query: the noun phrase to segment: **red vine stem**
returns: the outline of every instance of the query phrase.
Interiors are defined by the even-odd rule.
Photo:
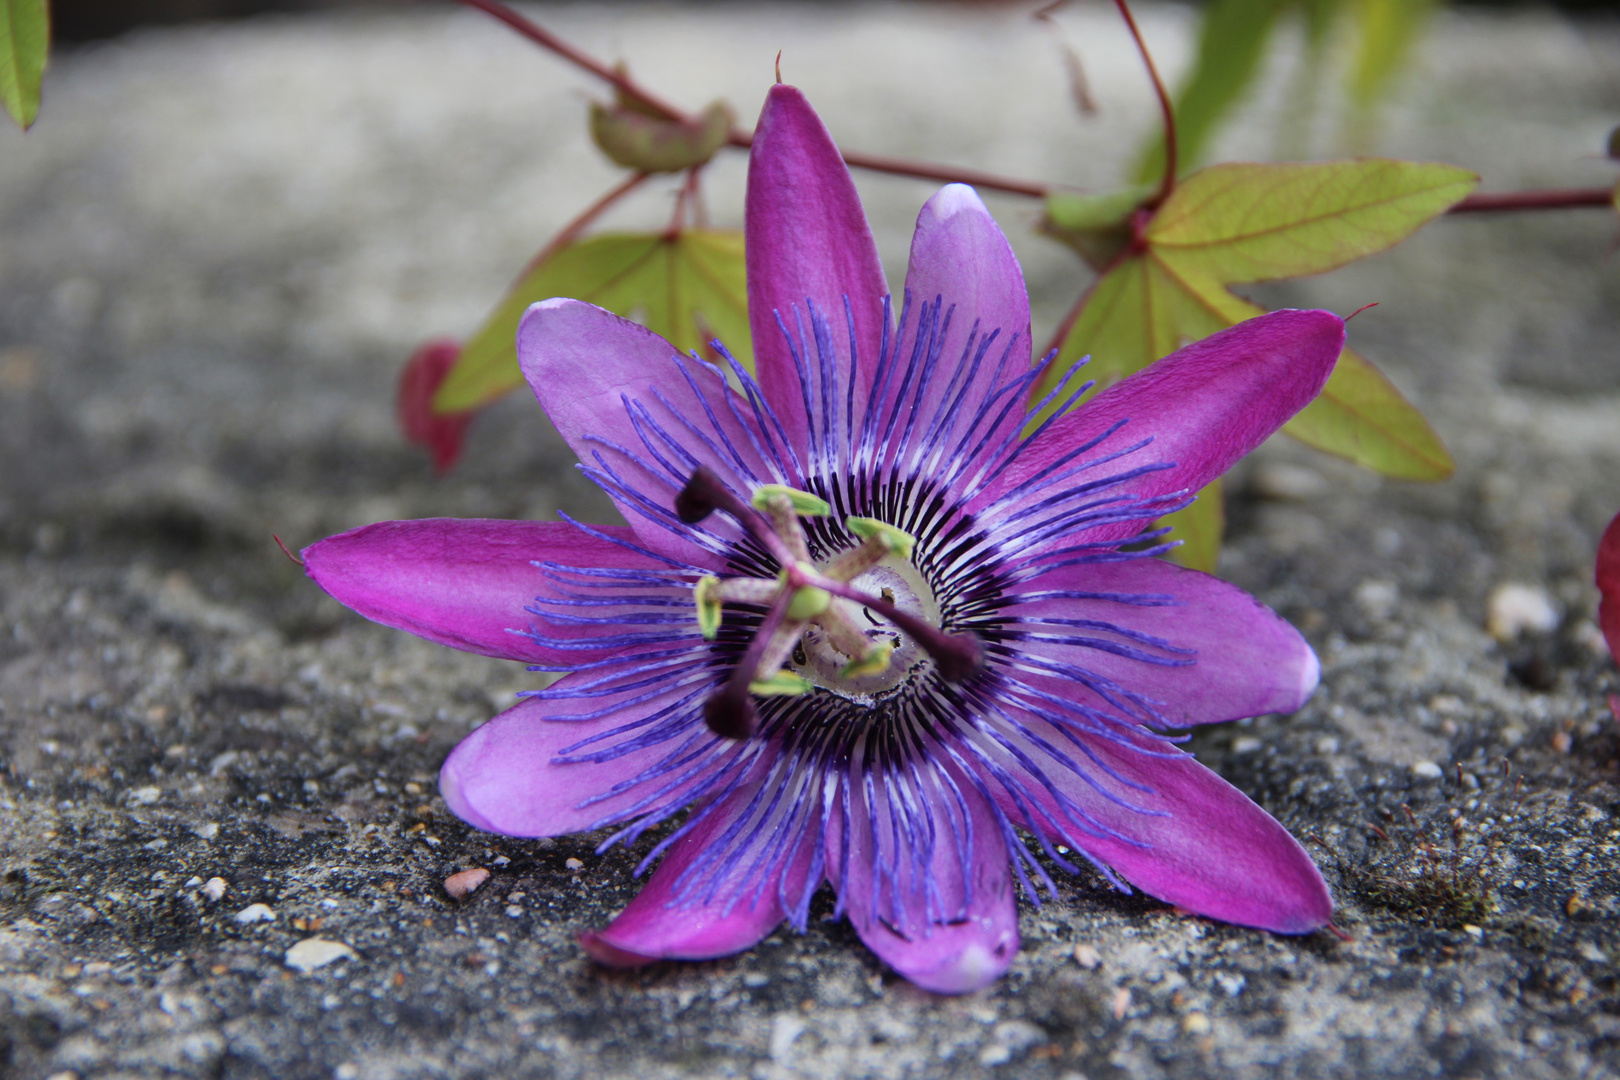
[[[524,270],[525,275],[573,242],[579,234],[614,204],[645,182],[653,174],[638,172],[632,174],[601,197],[566,225],[537,253]]]
[[[1177,135],[1173,107],[1166,89],[1137,24],[1125,0],[1115,0],[1115,4],[1126,24],[1138,48],[1150,76],[1162,113],[1165,132],[1165,167],[1163,177],[1157,193],[1148,205],[1155,208],[1163,203],[1172,192],[1177,179],[1178,163]]]
[[[628,97],[674,121],[690,120],[690,115],[647,90],[628,75],[605,64],[562,39],[497,0],[455,0],[490,15],[531,40],[608,83]],[[856,152],[844,152],[844,159],[849,166],[948,183],[960,182],[986,189],[1044,199],[1062,187],[964,168]],[[1512,193],[1471,195],[1449,209],[1451,213],[1540,210],[1611,205],[1613,192],[1606,188],[1532,190]],[[1167,167],[1155,205],[1173,188],[1177,166],[1173,111],[1163,85],[1124,0],[1115,0],[1133,33],[1147,63],[1166,122]],[[557,237],[564,243],[620,197],[647,178],[638,173],[599,201]],[[744,149],[751,147],[752,134],[735,128],[728,134],[728,145]],[[555,240],[537,259],[551,255],[559,244]]]
[[[1532,210],[1581,207],[1605,207],[1613,205],[1615,194],[1614,188],[1543,189],[1503,193],[1477,193],[1468,196],[1450,208],[1449,213]]]

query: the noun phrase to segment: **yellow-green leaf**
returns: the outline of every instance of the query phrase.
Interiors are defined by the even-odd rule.
[[[736,118],[727,103],[717,101],[689,121],[675,121],[649,116],[642,110],[622,104],[609,105],[593,102],[590,111],[590,128],[593,139],[608,157],[618,164],[643,172],[677,172],[707,162],[726,141]]]
[[[1349,90],[1353,103],[1362,108],[1371,107],[1388,88],[1394,76],[1419,38],[1428,19],[1438,5],[1438,0],[1358,0],[1352,6],[1359,32],[1358,48],[1349,72]]]
[[[1174,529],[1166,540],[1181,540],[1182,544],[1169,552],[1169,559],[1187,568],[1215,573],[1225,521],[1221,479],[1216,479],[1200,491],[1192,504],[1161,519],[1157,524]]]
[[[0,0],[0,104],[25,131],[36,120],[40,99],[40,89],[49,49],[48,0]]]
[[[1321,273],[1393,245],[1467,195],[1479,180],[1475,174],[1456,166],[1377,159],[1304,164],[1225,164],[1204,169],[1181,182],[1147,228],[1147,238],[1157,256],[1183,273],[1201,274],[1224,283],[1248,282]]]
[[[568,245],[525,273],[467,344],[434,399],[434,409],[446,413],[480,406],[523,383],[515,351],[516,330],[523,314],[531,304],[560,295],[580,299],[639,321],[683,351],[703,350],[717,337],[741,363],[751,366],[752,358],[747,309],[742,233],[734,231],[687,230],[676,234],[606,234]]]
[[[1048,196],[1040,230],[1071,247],[1096,270],[1105,270],[1129,244],[1132,236],[1131,216],[1154,189],[1152,185],[1135,185],[1118,190],[1094,194],[1056,192]]]
[[[1104,386],[1144,367],[1185,344],[1264,313],[1262,309],[1234,295],[1216,280],[1182,273],[1150,249],[1145,255],[1129,258],[1098,282],[1061,349],[1053,371],[1067,370],[1080,356],[1091,355],[1086,375]],[[1392,477],[1416,480],[1443,479],[1454,470],[1450,456],[1426,420],[1373,365],[1347,348],[1321,395],[1282,429],[1306,443]],[[1044,383],[1048,389],[1058,375],[1049,373]]]

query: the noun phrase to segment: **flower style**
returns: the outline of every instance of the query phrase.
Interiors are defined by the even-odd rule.
[[[627,909],[581,944],[608,965],[716,957],[748,948],[785,920],[802,930],[821,882],[878,957],[920,986],[947,994],[975,990],[1004,972],[1018,949],[1015,891],[1054,886],[1029,844],[1069,871],[1076,852],[1110,880],[1210,917],[1288,934],[1327,924],[1332,902],[1316,866],[1277,821],[1178,747],[1165,730],[1298,708],[1318,683],[1318,660],[1296,630],[1236,587],[1159,560],[1164,531],[1148,531],[1319,393],[1343,345],[1343,322],[1325,311],[1277,311],[1192,345],[1030,430],[1033,365],[1023,276],[1007,242],[971,188],[946,186],[922,208],[897,316],[851,179],[823,125],[795,88],[771,90],[752,147],[746,207],[748,294],[758,373],[684,357],[645,328],[583,303],[558,298],[531,307],[518,331],[521,366],[546,412],[630,525],[439,520],[374,524],[306,549],[307,570],[330,594],[367,617],[448,645],[568,674],[468,735],[443,765],[440,791],[454,813],[485,830],[528,838],[613,828],[603,848],[669,826],[639,867],[658,866]],[[1067,407],[1088,387],[1061,387]]]

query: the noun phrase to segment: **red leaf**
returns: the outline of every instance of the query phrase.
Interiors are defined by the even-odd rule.
[[[1599,610],[1600,626],[1613,655],[1620,659],[1620,514],[1606,528],[1598,547],[1596,562],[1596,582],[1601,595]]]
[[[460,343],[449,339],[438,339],[423,344],[408,360],[401,374],[396,405],[399,425],[407,441],[427,448],[431,454],[435,470],[442,474],[450,471],[461,451],[465,432],[476,410],[446,413],[434,413],[432,402],[438,388],[448,375],[461,351]]]

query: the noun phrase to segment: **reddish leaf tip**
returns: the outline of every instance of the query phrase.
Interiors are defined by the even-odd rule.
[[[1620,515],[1616,515],[1607,527],[1598,545],[1595,568],[1595,580],[1601,596],[1598,615],[1601,629],[1612,655],[1620,660]]]
[[[432,403],[437,390],[449,375],[461,353],[460,343],[450,339],[436,339],[423,344],[406,362],[399,381],[396,410],[401,431],[407,441],[428,448],[435,470],[441,474],[447,473],[454,465],[462,449],[466,430],[476,410],[443,413],[435,412]]]

